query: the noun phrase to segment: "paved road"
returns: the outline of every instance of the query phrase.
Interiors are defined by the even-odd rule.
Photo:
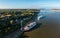
[[[23,31],[22,31],[19,29],[17,30],[12,33],[5,36],[4,38],[17,38],[21,35]]]
[[[51,13],[47,15],[46,14],[46,18],[40,20],[39,22],[43,23],[42,24],[41,26],[34,30],[27,32],[23,33],[27,36],[29,36],[26,38],[60,38],[60,13]]]

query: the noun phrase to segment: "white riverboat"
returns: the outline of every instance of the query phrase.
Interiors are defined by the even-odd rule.
[[[27,31],[31,29],[35,26],[36,26],[37,23],[36,22],[32,22],[28,24],[24,27],[24,31]]]

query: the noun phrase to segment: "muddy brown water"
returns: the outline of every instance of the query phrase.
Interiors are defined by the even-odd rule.
[[[48,15],[46,15],[46,18],[40,20],[39,22],[43,23],[42,24],[40,27],[34,30],[27,32],[23,33],[27,36],[29,36],[25,38],[60,38],[60,13],[52,13]]]

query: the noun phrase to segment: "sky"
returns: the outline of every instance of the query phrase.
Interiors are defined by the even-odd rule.
[[[17,8],[18,9],[25,9],[28,8],[26,9],[31,8],[38,8],[36,9],[45,8],[60,8],[60,0],[0,0],[0,9],[9,9],[13,8],[13,9]]]

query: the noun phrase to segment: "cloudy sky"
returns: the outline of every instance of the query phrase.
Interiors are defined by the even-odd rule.
[[[60,8],[60,0],[0,0],[0,9],[9,8],[20,8],[18,9],[22,8],[20,9],[25,8]]]

